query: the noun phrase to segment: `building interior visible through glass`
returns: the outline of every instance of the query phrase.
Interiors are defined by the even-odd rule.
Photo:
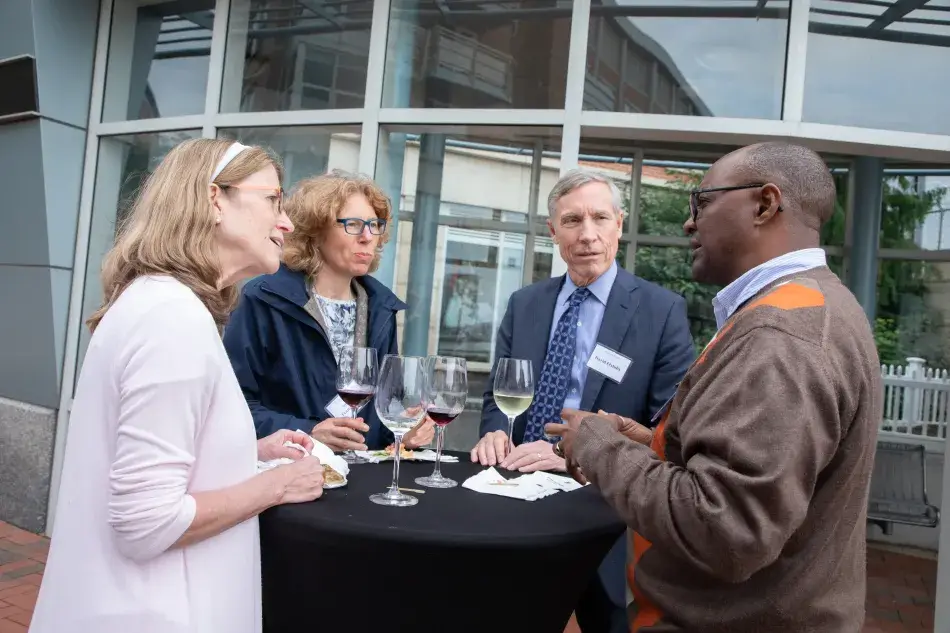
[[[416,116],[413,123],[389,123],[380,116],[373,175],[389,194],[397,211],[378,276],[411,306],[399,319],[403,353],[457,355],[469,360],[471,400],[466,424],[452,425],[451,434],[478,424],[481,391],[492,363],[496,332],[512,291],[553,274],[556,258],[547,227],[546,197],[562,169],[562,126],[505,122],[505,117],[522,110],[565,111],[573,6],[564,0],[391,0],[377,104],[367,103],[370,54],[374,2],[367,0],[231,0],[220,73],[209,73],[215,1],[182,0],[173,2],[115,3],[102,116],[105,122],[229,113],[241,123],[214,126],[214,134],[271,147],[285,160],[287,189],[303,177],[332,168],[359,169],[362,119],[370,108],[488,110],[499,115],[499,123],[436,125]],[[688,241],[682,234],[688,195],[712,162],[741,142],[696,142],[687,134],[666,131],[641,139],[617,126],[584,123],[603,112],[778,121],[784,117],[790,0],[592,0],[587,35],[583,88],[579,164],[613,178],[623,193],[627,219],[618,256],[620,265],[685,296],[696,346],[702,348],[716,329],[710,300],[719,289],[692,282]],[[923,356],[931,367],[950,367],[950,289],[950,222],[947,217],[950,171],[945,165],[892,158],[874,158],[824,151],[838,183],[838,209],[821,236],[832,268],[854,286],[872,280],[861,299],[873,317],[882,362],[904,364],[908,357]],[[938,81],[950,66],[950,4],[937,1],[902,13],[889,4],[851,0],[811,0],[800,118],[807,122],[929,134],[950,134],[946,106],[950,84]],[[202,130],[146,132],[101,137],[87,275],[94,280],[115,226],[116,209],[173,144]],[[323,125],[316,115],[303,126],[273,120],[257,125],[255,117],[290,111],[334,111],[333,122],[348,108],[357,114],[343,124]],[[877,235],[865,235],[856,217],[881,219]],[[84,312],[99,302],[97,284],[86,284]],[[209,77],[220,78],[220,99],[208,105]]]

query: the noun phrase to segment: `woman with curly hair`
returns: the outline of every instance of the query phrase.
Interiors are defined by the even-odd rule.
[[[387,288],[368,274],[377,269],[383,248],[389,238],[390,202],[376,183],[363,176],[336,170],[302,181],[286,204],[296,230],[287,239],[280,271],[249,282],[225,331],[224,343],[252,413],[259,438],[281,429],[301,429],[337,452],[383,448],[393,441],[393,435],[379,420],[372,405],[364,408],[357,419],[340,415],[333,401],[338,399],[336,383],[340,353],[344,347],[374,347],[381,362],[385,354],[398,354],[396,314],[407,307]],[[434,435],[432,422],[426,418],[403,438],[408,449],[428,444]]]

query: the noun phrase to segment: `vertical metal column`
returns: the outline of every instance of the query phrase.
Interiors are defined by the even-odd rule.
[[[848,284],[863,308],[869,320],[873,323],[875,317],[877,284],[879,239],[882,211],[883,183],[883,160],[879,158],[865,157],[856,157],[853,162],[852,168],[854,176],[851,180],[854,186],[853,198],[854,204],[853,226],[851,227],[852,245],[849,255]]]
[[[424,356],[428,355],[428,344],[431,306],[433,293],[441,200],[442,180],[445,155],[445,135],[428,133],[422,135],[420,146],[416,196],[410,251],[408,284],[406,300],[408,306],[404,328],[404,355]]]
[[[543,147],[543,141],[537,140],[533,151],[530,178],[530,187],[527,218],[528,230],[525,239],[525,249],[524,253],[522,283],[525,287],[533,282],[535,246],[535,240],[537,233],[537,226],[538,210],[540,203],[540,181],[542,169]]]
[[[379,133],[375,178],[390,199],[392,208],[389,224],[390,241],[383,251],[378,269],[372,276],[393,290],[396,286],[396,257],[398,246],[398,223],[401,200],[407,137],[405,133],[392,133],[379,126]],[[382,74],[382,107],[406,108],[410,107],[413,72],[412,62],[416,32],[415,11],[403,11],[398,19],[390,19],[387,39],[393,44],[388,49],[393,56],[391,70]],[[382,3],[377,2],[374,11],[380,12]],[[386,5],[387,17],[389,9]]]
[[[627,228],[625,232],[629,234],[625,259],[624,268],[631,273],[635,273],[635,260],[638,240],[640,200],[642,176],[643,158],[644,153],[642,149],[637,149],[634,154],[631,167],[630,192],[630,201]]]

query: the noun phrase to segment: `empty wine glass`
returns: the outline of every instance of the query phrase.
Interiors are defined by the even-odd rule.
[[[417,478],[415,482],[421,486],[435,488],[449,488],[457,486],[459,482],[441,475],[441,458],[444,442],[444,427],[453,421],[464,409],[468,395],[467,368],[465,359],[455,357],[433,356],[427,359],[426,372],[426,390],[425,399],[428,415],[436,425],[436,439],[437,449],[434,471],[430,476]]]
[[[508,358],[500,358],[497,363],[493,389],[493,397],[497,406],[508,418],[508,449],[506,453],[510,454],[514,447],[513,438],[513,426],[515,418],[525,412],[532,403],[535,389],[532,363],[528,360]]]
[[[356,418],[360,409],[373,397],[376,387],[378,374],[377,353],[374,348],[354,347],[343,347],[340,353],[336,386],[337,392],[342,401],[350,408],[352,418]],[[369,460],[361,458],[352,450],[346,450],[342,456],[346,462],[352,464],[362,463]]]
[[[421,357],[386,355],[383,361],[377,386],[375,401],[375,407],[379,417],[393,433],[395,438],[393,478],[391,486],[387,492],[374,494],[369,497],[372,502],[382,505],[402,507],[416,505],[418,498],[402,493],[398,487],[401,444],[403,436],[421,420],[425,413],[425,361]]]

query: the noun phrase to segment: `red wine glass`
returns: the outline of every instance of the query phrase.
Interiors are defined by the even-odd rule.
[[[449,488],[457,486],[458,482],[442,475],[441,470],[441,458],[444,442],[444,428],[463,412],[468,395],[467,372],[466,362],[463,358],[439,356],[430,356],[426,365],[426,382],[425,391],[426,413],[436,426],[437,451],[434,471],[430,476],[417,478],[415,482],[421,486],[433,488]]]
[[[336,384],[337,393],[340,398],[350,409],[352,418],[356,418],[360,409],[368,403],[375,393],[378,375],[377,354],[375,348],[353,347],[344,347],[340,354]],[[343,457],[346,462],[351,464],[362,463],[368,460],[360,458],[353,450],[348,450],[343,453]]]

